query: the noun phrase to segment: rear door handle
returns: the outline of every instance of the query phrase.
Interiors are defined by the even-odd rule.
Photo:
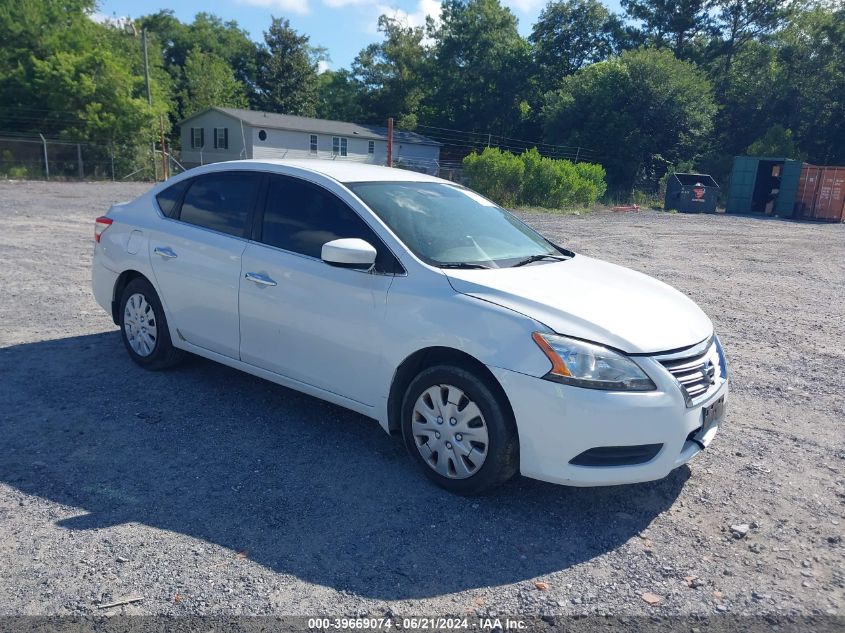
[[[260,285],[269,286],[276,286],[277,282],[268,276],[258,273],[250,272],[245,273],[245,279],[246,279]]]
[[[168,259],[177,258],[177,254],[169,247],[154,247],[154,253],[164,258]]]

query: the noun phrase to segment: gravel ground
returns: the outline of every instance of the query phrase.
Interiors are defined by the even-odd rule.
[[[396,440],[357,414],[198,358],[168,373],[148,373],[132,364],[111,321],[95,303],[88,288],[93,219],[112,203],[142,193],[144,184],[0,183],[0,614],[88,614],[112,599],[134,594],[144,600],[109,612],[157,614],[377,614],[425,615],[475,613],[526,614],[842,614],[845,607],[845,447],[843,443],[845,367],[845,227],[743,217],[597,213],[583,217],[524,215],[539,230],[578,251],[645,271],[687,292],[713,318],[728,350],[733,386],[727,421],[711,448],[661,482],[620,487],[576,490],[519,478],[489,496],[471,499],[452,496],[426,482]],[[660,598],[653,607],[642,597],[649,592]]]

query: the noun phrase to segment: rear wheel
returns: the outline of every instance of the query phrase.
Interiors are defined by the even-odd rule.
[[[119,314],[122,337],[130,357],[141,366],[151,370],[159,370],[173,366],[184,358],[184,352],[175,348],[172,344],[164,311],[156,292],[148,280],[138,277],[129,282],[124,289],[121,297]]]
[[[510,479],[518,471],[518,443],[514,423],[510,411],[485,381],[463,368],[443,365],[429,368],[421,372],[409,385],[402,405],[402,428],[406,446],[428,477],[442,487],[460,494],[477,494],[485,492]]]

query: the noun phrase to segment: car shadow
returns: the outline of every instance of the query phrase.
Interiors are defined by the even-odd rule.
[[[175,370],[154,373],[142,370],[128,359],[117,331],[0,348],[0,480],[25,493],[80,509],[83,514],[57,522],[68,530],[99,529],[134,521],[248,553],[250,560],[310,582],[378,599],[416,598],[519,581],[558,571],[615,549],[640,532],[676,499],[690,473],[685,466],[659,482],[620,487],[581,489],[551,485],[519,478],[486,496],[466,499],[440,490],[421,475],[399,441],[362,416],[209,361],[193,358]]]

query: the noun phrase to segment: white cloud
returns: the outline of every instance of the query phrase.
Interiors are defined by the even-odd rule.
[[[123,29],[130,28],[133,22],[130,16],[119,16],[114,13],[109,15],[98,11],[94,11],[88,14],[89,19],[96,23],[113,25],[114,27]]]
[[[385,15],[406,22],[409,26],[414,27],[425,26],[427,16],[431,16],[435,21],[439,21],[441,8],[441,4],[439,0],[418,0],[416,10],[410,13],[397,7],[381,3],[381,0],[378,0],[378,4],[376,4],[376,16]],[[378,30],[375,20],[369,32],[374,33]]]
[[[545,0],[504,0],[503,3],[506,6],[519,13],[531,14],[534,18],[541,7],[545,4]]]
[[[94,11],[89,14],[89,18],[93,21],[97,23],[104,24],[108,22],[112,19],[109,15],[98,11]]]
[[[375,4],[377,0],[323,0],[323,3],[327,6],[334,8],[337,8],[349,6],[370,6]]]
[[[309,0],[239,0],[241,3],[262,8],[271,9],[276,9],[284,12],[288,12],[303,15],[310,12]]]
[[[326,60],[319,60],[318,63],[318,73],[323,73],[330,70],[332,68],[331,67],[330,63]]]

